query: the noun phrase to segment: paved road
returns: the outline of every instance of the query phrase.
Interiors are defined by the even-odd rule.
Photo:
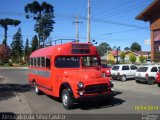
[[[14,96],[13,94],[5,93],[5,95],[1,93],[0,98],[1,103],[10,99],[16,98],[17,99],[12,102],[20,101],[21,104],[17,104],[23,106],[22,108],[17,110],[17,112],[22,111],[23,107],[25,109],[25,113],[52,113],[83,114],[117,114],[125,114],[132,113],[130,114],[139,113],[160,113],[160,88],[157,87],[157,85],[137,84],[134,80],[130,80],[126,82],[115,81],[115,87],[116,95],[110,104],[104,101],[98,101],[100,102],[95,101],[91,102],[85,102],[81,104],[77,105],[71,110],[65,110],[60,102],[59,102],[53,98],[46,95],[42,95],[38,96],[34,93],[34,89],[28,84],[27,77],[27,70],[0,70],[0,76],[1,76],[5,77],[8,84],[6,84],[0,85],[0,93],[2,90],[6,91],[8,90],[8,86],[10,86],[14,92]],[[135,106],[159,106],[159,110],[135,110]],[[0,105],[4,107],[0,107],[0,112],[14,112],[9,109],[4,108],[9,106],[6,106]]]

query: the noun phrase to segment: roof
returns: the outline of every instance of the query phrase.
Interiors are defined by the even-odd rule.
[[[137,20],[149,21],[151,16],[156,12],[159,11],[160,5],[160,0],[154,0],[154,2],[153,2],[146,8],[138,15],[136,17]]]

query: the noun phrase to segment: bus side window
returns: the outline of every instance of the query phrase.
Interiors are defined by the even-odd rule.
[[[41,66],[44,67],[45,67],[45,58],[43,57],[41,57]]]
[[[50,69],[50,59],[48,58],[46,58],[46,68]]]
[[[34,67],[36,67],[36,58],[34,58]]]
[[[37,67],[40,67],[40,57],[38,57],[37,60]]]

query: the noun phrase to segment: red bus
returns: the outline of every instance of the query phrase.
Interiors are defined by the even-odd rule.
[[[30,60],[29,73],[28,77],[31,84],[32,85],[34,85],[36,94],[40,94],[43,92],[49,95],[56,97],[61,98],[64,108],[68,109],[72,108],[73,104],[77,101],[81,100],[82,99],[91,98],[99,96],[104,96],[108,97],[112,94],[113,86],[113,82],[108,78],[104,75],[106,74],[101,71],[101,65],[100,58],[97,51],[96,47],[89,43],[80,43],[70,42],[72,43],[67,43],[48,47],[37,50],[30,55]]]

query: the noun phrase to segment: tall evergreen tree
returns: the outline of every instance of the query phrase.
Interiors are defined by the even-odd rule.
[[[32,52],[38,49],[38,39],[36,34],[32,39],[31,48],[31,50]]]
[[[24,9],[25,9],[26,17],[27,19],[32,18],[36,21],[36,24],[34,25],[34,29],[38,34],[39,40],[38,44],[39,48],[40,46],[44,47],[45,42],[47,38],[48,38],[54,27],[53,26],[54,22],[55,23],[53,19],[54,17],[54,9],[53,5],[50,4],[45,2],[42,2],[42,4],[38,3],[40,2],[34,1],[33,2],[26,5]]]
[[[3,40],[2,44],[7,45],[7,32],[9,24],[11,26],[16,26],[20,24],[21,22],[18,20],[16,20],[7,18],[5,19],[0,19],[0,26],[4,28],[4,32],[5,32],[4,36],[4,40]]]
[[[11,47],[12,51],[11,54],[13,62],[21,62],[22,61],[23,49],[23,41],[22,37],[21,28],[20,27],[16,33],[15,35],[14,33],[12,44],[11,42]]]
[[[30,52],[29,41],[27,37],[25,44],[24,55],[25,53],[25,59],[27,62],[30,54]]]

